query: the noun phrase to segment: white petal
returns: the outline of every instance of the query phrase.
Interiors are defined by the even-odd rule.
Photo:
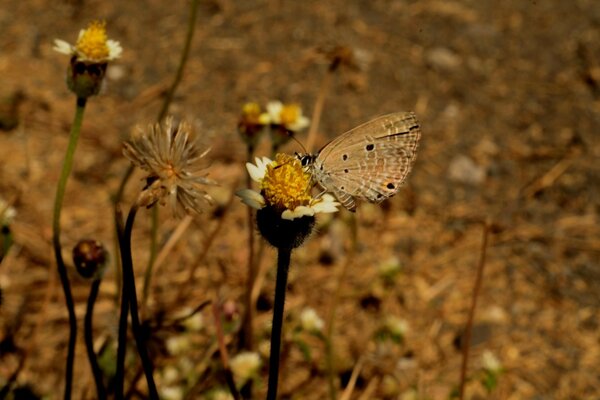
[[[236,192],[236,195],[241,198],[242,202],[247,205],[253,208],[258,209],[262,209],[265,205],[265,200],[261,194],[257,192],[250,189],[243,189]]]
[[[53,50],[54,50],[60,53],[68,55],[72,55],[74,53],[74,49],[71,44],[63,40],[59,39],[55,39],[54,41],[54,45]]]
[[[246,163],[246,167],[250,176],[253,180],[257,182],[261,182],[264,177],[266,170],[267,169],[262,169],[259,167],[251,163]]]
[[[291,220],[305,216],[312,216],[315,214],[315,210],[313,208],[305,206],[299,206],[292,210],[286,210],[282,213],[281,217],[282,219]]]
[[[329,195],[330,194],[325,194],[321,199],[311,205],[313,209],[316,213],[330,213],[337,212],[340,205],[340,203],[336,202],[333,196]]]
[[[279,124],[281,122],[280,115],[283,108],[283,103],[279,101],[272,101],[267,104],[266,109],[271,118],[271,123],[275,124]]]
[[[117,41],[111,40],[107,40],[107,46],[109,50],[109,53],[108,60],[112,60],[116,59],[120,57],[122,53],[122,48],[119,42]]]

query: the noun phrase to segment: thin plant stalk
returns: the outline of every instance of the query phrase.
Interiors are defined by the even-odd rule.
[[[240,395],[236,387],[234,378],[229,363],[229,358],[224,338],[224,334],[222,324],[222,319],[220,311],[220,304],[216,299],[212,306],[213,315],[215,322],[215,328],[218,346],[223,369],[224,377],[230,392],[234,400],[240,400]]]
[[[153,368],[142,332],[139,316],[135,283],[131,250],[131,238],[133,226],[138,209],[137,202],[130,209],[120,243],[122,263],[123,289],[124,287],[122,302],[128,301],[129,305],[129,310],[131,315],[132,329],[138,351],[146,379],[149,393],[148,396],[151,399],[158,399],[158,393],[152,374]],[[119,343],[119,348],[123,344],[124,343]],[[121,310],[122,314],[124,310],[122,306]]]
[[[107,398],[107,393],[103,381],[103,375],[98,363],[96,354],[93,345],[93,313],[96,300],[98,295],[101,279],[98,278],[93,280],[88,298],[84,323],[84,334],[87,353],[96,386],[97,397],[99,400],[103,400]]]
[[[464,340],[462,344],[462,363],[460,372],[459,395],[459,399],[463,400],[464,396],[464,392],[468,362],[469,352],[471,340],[472,328],[477,302],[483,279],[489,230],[489,223],[485,221],[484,226],[482,245],[477,269],[477,273],[472,296],[472,300],[464,335]]]
[[[240,345],[241,348],[248,351],[253,351],[254,346],[253,329],[253,325],[255,306],[252,295],[257,273],[256,268],[256,263],[254,257],[254,236],[253,211],[251,207],[247,207],[248,244],[247,275],[244,301],[246,306],[241,330]],[[249,380],[241,389],[241,394],[245,400],[252,398],[252,380]],[[252,162],[254,151],[253,145],[247,145],[247,162]],[[252,181],[251,177],[248,173],[246,176],[246,187],[251,190]]]
[[[198,6],[198,0],[192,0],[188,22],[188,27],[183,50],[181,56],[180,62],[173,82],[167,93],[161,109],[158,115],[157,121],[160,122],[166,117],[169,107],[173,100],[177,88],[182,79],[185,66],[188,60],[195,29]],[[143,292],[143,306],[145,306],[147,301],[148,287],[158,252],[158,237],[159,207],[152,208],[151,221],[150,250],[150,255],[147,267],[145,273]]]
[[[312,122],[307,137],[306,144],[306,148],[308,152],[312,151],[316,138],[316,133],[317,133],[324,105],[325,99],[330,87],[332,78],[340,63],[334,60],[330,65],[324,77],[323,78],[313,112],[311,118]]]
[[[77,98],[74,119],[71,128],[69,141],[62,169],[57,188],[54,206],[53,219],[53,245],[58,271],[63,289],[69,317],[69,333],[68,350],[66,364],[65,380],[64,399],[71,399],[74,357],[75,352],[77,331],[77,323],[73,299],[70,286],[67,270],[62,257],[60,239],[60,217],[68,178],[72,169],[75,150],[80,133],[87,99],[85,98]]]
[[[276,284],[271,337],[271,341],[269,365],[269,374],[268,383],[267,400],[276,400],[278,387],[282,329],[286,291],[292,249],[288,248],[279,248],[278,251]]]
[[[256,271],[254,259],[254,236],[253,211],[251,207],[247,207],[248,245],[247,272],[248,273],[246,281],[245,298],[246,309],[242,326],[241,346],[244,350],[252,351],[253,347],[253,329],[252,329],[254,313],[254,306],[252,303],[252,291],[256,277]],[[248,145],[247,152],[247,161],[252,163],[253,151],[253,147]],[[248,173],[246,176],[246,187],[251,189],[252,179]]]

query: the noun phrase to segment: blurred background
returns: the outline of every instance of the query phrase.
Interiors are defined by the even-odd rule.
[[[466,398],[531,399],[600,398],[600,224],[600,8],[595,0],[505,1],[255,1],[201,0],[189,61],[169,113],[192,123],[201,143],[212,146],[210,176],[221,184],[209,190],[216,204],[192,221],[156,270],[143,317],[151,331],[157,382],[164,398],[216,398],[216,391],[225,386],[220,374],[211,309],[203,309],[192,328],[170,322],[209,299],[223,304],[230,357],[236,356],[236,332],[244,307],[248,229],[245,206],[230,195],[245,185],[246,148],[236,129],[243,104],[249,101],[298,103],[310,117],[335,48],[352,55],[332,74],[318,131],[317,148],[341,133],[376,116],[397,111],[415,111],[421,122],[423,135],[415,169],[398,195],[382,205],[361,204],[354,220],[347,211],[318,220],[318,232],[293,255],[285,320],[281,399],[328,399],[324,341],[301,329],[301,313],[311,307],[332,329],[335,383],[341,395],[355,370],[351,399],[449,399],[458,388],[461,348],[483,236],[482,220],[491,224],[484,278],[473,329]],[[94,19],[105,19],[109,37],[122,43],[123,57],[110,64],[102,94],[89,100],[62,217],[64,254],[81,238],[99,239],[113,252],[112,197],[129,162],[121,155],[122,143],[137,125],[153,124],[179,64],[189,16],[189,1],[1,1],[0,15],[0,196],[18,213],[5,228],[13,242],[0,263],[0,388],[8,381],[47,398],[61,398],[68,333],[67,315],[51,248],[52,203],[76,101],[64,83],[68,57],[51,50],[55,37],[74,43],[80,30]],[[261,245],[259,261],[261,282],[254,330],[262,364],[254,384],[257,399],[264,396],[275,270],[275,249]],[[94,323],[97,349],[110,367],[116,338],[118,284],[112,262],[101,285]],[[145,212],[139,214],[132,243],[139,289],[148,257],[150,216]],[[94,398],[93,382],[81,333],[77,349],[73,398]],[[78,319],[82,320],[90,284],[70,269]],[[162,211],[158,245],[163,246],[182,222]],[[137,171],[127,189],[124,204],[131,202],[143,184]],[[195,278],[188,297],[177,297],[193,268]],[[270,143],[266,136],[254,154],[270,156]],[[139,379],[131,398],[144,398],[145,383]],[[129,383],[135,380],[136,360],[131,358]],[[282,149],[288,153],[302,150],[293,141]]]

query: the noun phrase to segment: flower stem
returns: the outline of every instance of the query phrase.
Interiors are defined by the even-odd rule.
[[[107,398],[106,390],[104,386],[102,370],[100,369],[93,346],[93,312],[95,303],[98,295],[101,279],[95,279],[92,283],[88,299],[84,323],[84,332],[86,348],[88,357],[94,378],[97,392],[97,397],[99,400],[103,400]]]
[[[115,380],[115,399],[123,399],[125,368],[124,369],[127,341],[127,330],[128,312],[129,306],[127,292],[123,277],[125,275],[121,271],[121,299],[118,334],[118,343]],[[122,246],[124,233],[124,229],[121,211],[117,204],[117,209],[115,213],[115,219],[117,227],[116,231],[117,231],[119,246]],[[123,256],[119,248],[119,254]]]
[[[69,317],[69,338],[66,365],[65,380],[64,399],[70,399],[72,387],[74,356],[76,343],[77,327],[77,323],[73,300],[67,271],[62,257],[60,239],[60,217],[68,178],[72,169],[74,155],[81,128],[87,98],[77,98],[74,119],[71,128],[69,141],[62,169],[57,188],[54,206],[53,219],[53,245],[58,271],[63,289]]]
[[[286,291],[292,248],[278,248],[277,274],[274,305],[271,338],[271,344],[269,366],[269,376],[268,383],[267,400],[276,400],[279,375],[279,368],[281,345],[281,339],[285,300]]]
[[[120,242],[123,282],[122,303],[127,302],[131,315],[132,325],[132,329],[138,351],[148,386],[148,397],[151,399],[158,399],[158,392],[152,374],[153,366],[149,357],[139,318],[136,289],[131,250],[131,236],[134,223],[138,208],[137,202],[131,207]],[[121,334],[122,322],[125,321],[125,327],[126,329],[127,316],[123,317],[123,313],[127,314],[127,306],[122,305],[121,310],[120,328],[119,337],[127,335]],[[119,342],[119,350],[126,344]]]

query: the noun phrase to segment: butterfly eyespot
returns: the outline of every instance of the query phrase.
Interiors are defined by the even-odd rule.
[[[395,189],[395,185],[392,183],[388,183],[387,186],[388,189]]]
[[[372,151],[374,148],[374,144],[369,144],[365,147],[367,151]]]
[[[348,155],[346,154],[345,153],[342,157],[342,158],[344,161],[348,159]]]
[[[344,172],[347,173],[350,171],[348,169],[344,169]]]
[[[345,190],[345,187],[343,186],[340,187],[341,190]]]
[[[380,193],[377,194],[377,199],[379,199],[383,198],[383,195]]]

